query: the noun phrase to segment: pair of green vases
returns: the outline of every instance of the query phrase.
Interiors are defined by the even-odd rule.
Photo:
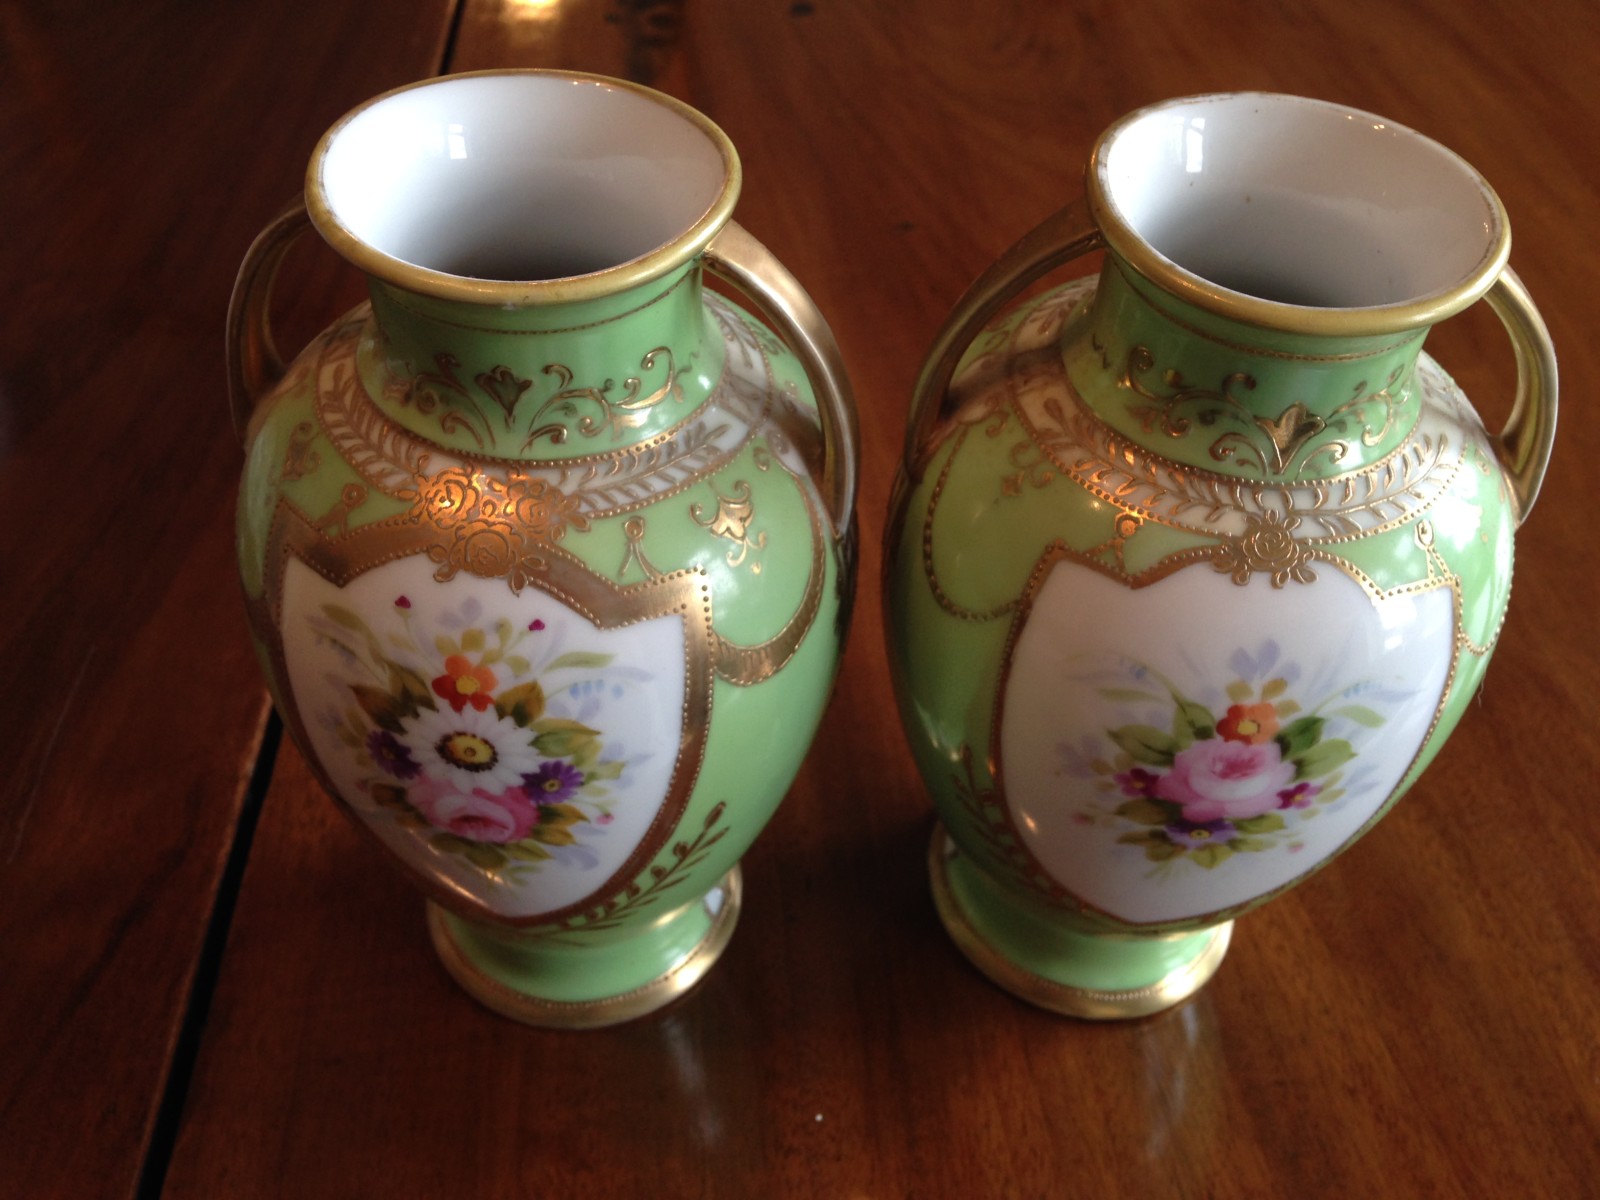
[[[741,177],[733,146],[705,117],[662,95],[614,80],[550,72],[494,72],[437,79],[381,96],[338,122],[312,156],[305,198],[265,231],[246,257],[229,318],[230,379],[248,456],[239,509],[239,555],[252,627],[280,714],[324,785],[427,892],[433,943],[455,978],[490,1007],[534,1024],[592,1027],[652,1012],[690,989],[726,945],[740,906],[739,860],[788,789],[814,735],[838,665],[853,587],[857,431],[849,386],[829,329],[790,275],[731,219]],[[1302,878],[1362,833],[1415,779],[1459,718],[1491,651],[1509,594],[1512,532],[1536,496],[1555,424],[1556,368],[1540,319],[1506,264],[1510,235],[1494,193],[1457,157],[1411,131],[1336,106],[1281,96],[1223,94],[1138,111],[1103,134],[1089,163],[1087,197],[1022,240],[959,303],[920,380],[886,536],[885,589],[892,671],[909,740],[940,815],[930,862],[939,913],[961,949],[1002,986],[1047,1007],[1083,1016],[1138,1016],[1178,1002],[1216,970],[1234,916]],[[369,278],[371,298],[285,366],[274,351],[266,312],[277,261],[308,222]],[[1495,438],[1420,346],[1430,324],[1486,296],[1518,349],[1519,405]],[[1100,248],[1104,269],[1007,312],[1007,301],[1044,273]],[[705,270],[733,285],[763,320],[702,288]]]

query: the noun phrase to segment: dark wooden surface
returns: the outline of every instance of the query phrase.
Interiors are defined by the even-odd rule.
[[[0,1007],[0,1196],[1353,1196],[1579,1196],[1600,1194],[1600,657],[1593,533],[1600,208],[1600,19],[1584,0],[1528,5],[1472,0],[1046,4],[813,0],[350,0],[99,4],[14,0],[0,5]],[[296,189],[315,136],[345,108],[386,87],[434,72],[506,65],[553,65],[627,75],[681,96],[722,124],[742,152],[746,183],[738,215],[803,281],[836,328],[861,401],[863,558],[857,620],[824,742],[746,863],[747,907],[731,948],[701,989],[669,1013],[609,1032],[561,1035],[524,1029],[484,1012],[449,982],[426,944],[419,899],[334,812],[291,747],[262,756],[266,703],[247,645],[228,544],[238,452],[224,413],[220,327],[233,272],[253,233]],[[1189,1004],[1145,1022],[1104,1027],[1052,1018],[998,992],[969,968],[936,925],[922,871],[931,813],[900,741],[879,631],[878,545],[911,382],[933,331],[966,282],[1027,227],[1074,195],[1091,139],[1121,112],[1170,94],[1249,88],[1294,91],[1368,107],[1438,137],[1477,165],[1503,195],[1515,232],[1513,263],[1546,313],[1561,360],[1566,409],[1544,498],[1520,536],[1512,612],[1481,698],[1423,781],[1372,836],[1306,885],[1241,921],[1222,973]],[[1435,331],[1429,345],[1495,423],[1506,414],[1511,354],[1490,315],[1476,310]],[[293,346],[352,302],[360,282],[321,249],[298,252],[286,277],[282,340]]]

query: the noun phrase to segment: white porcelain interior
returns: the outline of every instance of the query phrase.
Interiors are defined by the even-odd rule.
[[[1487,185],[1461,157],[1410,129],[1343,106],[1288,96],[1249,93],[1200,97],[1145,109],[1109,133],[1098,158],[1098,183],[1104,196],[1135,234],[1180,268],[1226,289],[1287,304],[1340,308],[1401,305],[1449,291],[1470,277],[1494,251],[1503,231],[1500,209]]]
[[[383,97],[356,113],[326,139],[314,175],[335,221],[371,248],[404,262],[456,276],[525,281],[587,274],[635,260],[684,234],[708,212],[727,184],[728,164],[708,131],[651,95],[591,78],[516,73],[447,77]]]

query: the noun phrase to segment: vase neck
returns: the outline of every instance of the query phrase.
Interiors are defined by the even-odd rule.
[[[376,279],[370,281],[373,315],[359,360],[365,388],[392,421],[464,457],[519,460],[570,460],[613,453],[657,437],[682,421],[703,401],[722,364],[708,360],[722,353],[720,340],[704,337],[701,268],[696,262],[660,278],[589,300],[518,308],[453,300],[407,291]]]
[[[1078,389],[1101,418],[1121,433],[1176,462],[1224,474],[1270,481],[1326,477],[1365,466],[1393,452],[1415,426],[1420,405],[1411,381],[1427,328],[1363,336],[1327,336],[1262,328],[1203,310],[1156,286],[1114,252],[1107,254],[1090,315],[1067,337],[1067,366]]]

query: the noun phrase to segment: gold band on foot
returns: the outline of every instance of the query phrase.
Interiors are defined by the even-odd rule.
[[[960,853],[941,824],[935,826],[930,848],[929,871],[935,905],[945,929],[968,960],[999,987],[1032,1004],[1063,1015],[1096,1020],[1130,1019],[1155,1014],[1179,1003],[1200,989],[1216,972],[1226,952],[1231,936],[1233,922],[1222,923],[1209,931],[1209,940],[1195,956],[1156,982],[1134,989],[1111,991],[1074,986],[1041,976],[1008,958],[973,927],[949,880],[949,862]]]
[[[656,1012],[690,992],[722,954],[737,924],[742,898],[742,873],[736,864],[700,902],[711,919],[708,930],[691,951],[659,976],[644,985],[616,995],[581,1001],[551,1000],[513,988],[488,974],[464,952],[450,928],[450,916],[431,901],[427,907],[428,926],[434,948],[448,972],[465,991],[494,1012],[531,1026],[561,1029],[594,1029],[622,1023]]]

